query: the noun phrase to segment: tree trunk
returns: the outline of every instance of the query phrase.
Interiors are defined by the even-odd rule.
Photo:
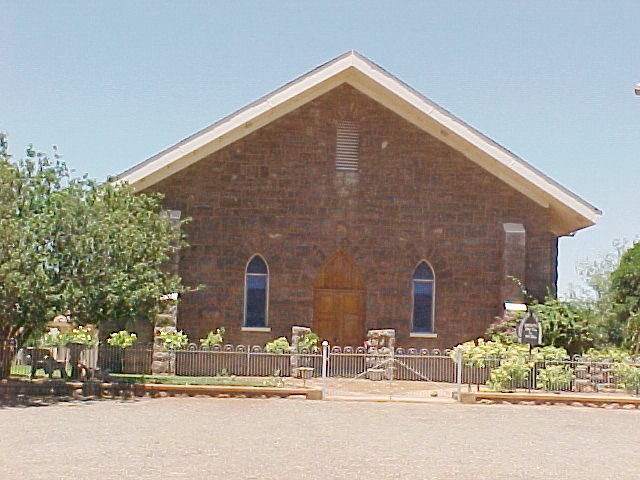
[[[80,356],[81,352],[83,351],[85,347],[79,344],[70,343],[66,345],[68,346],[70,353],[70,357],[69,362],[71,365],[71,373],[70,378],[74,380],[80,380],[80,364],[79,366]]]
[[[15,347],[8,342],[4,342],[0,341],[0,379],[5,379],[9,377],[10,373],[11,365],[13,358],[15,354]]]

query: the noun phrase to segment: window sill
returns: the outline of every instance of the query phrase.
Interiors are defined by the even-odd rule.
[[[263,332],[268,333],[266,332],[271,332],[271,327],[242,327],[241,330],[243,332]]]
[[[437,338],[437,333],[421,332],[411,332],[409,337],[416,338]]]

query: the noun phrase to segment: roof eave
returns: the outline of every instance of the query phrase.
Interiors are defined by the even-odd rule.
[[[425,131],[462,153],[468,158],[545,208],[551,208],[555,234],[567,235],[596,223],[602,212],[509,151],[436,104],[379,66],[352,50],[324,64],[243,108],[121,174],[117,182],[129,182],[139,191],[147,188],[292,111],[343,83],[348,83]]]

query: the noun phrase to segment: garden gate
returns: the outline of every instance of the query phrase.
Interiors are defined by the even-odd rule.
[[[365,347],[344,347],[323,345],[323,357],[322,386],[326,398],[354,399],[358,398],[401,399],[452,398],[458,390],[458,367],[448,351],[421,349],[395,349],[388,355],[368,354]]]

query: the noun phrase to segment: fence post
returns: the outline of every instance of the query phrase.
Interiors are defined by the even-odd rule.
[[[329,347],[328,341],[324,340],[322,343],[322,393],[324,398],[326,394],[326,383],[328,367],[328,345]]]
[[[246,375],[249,376],[250,376],[251,370],[251,346],[249,343],[247,346],[247,354],[246,371]]]
[[[457,401],[461,401],[462,377],[462,349],[460,345],[455,347],[456,368],[457,396]]]

